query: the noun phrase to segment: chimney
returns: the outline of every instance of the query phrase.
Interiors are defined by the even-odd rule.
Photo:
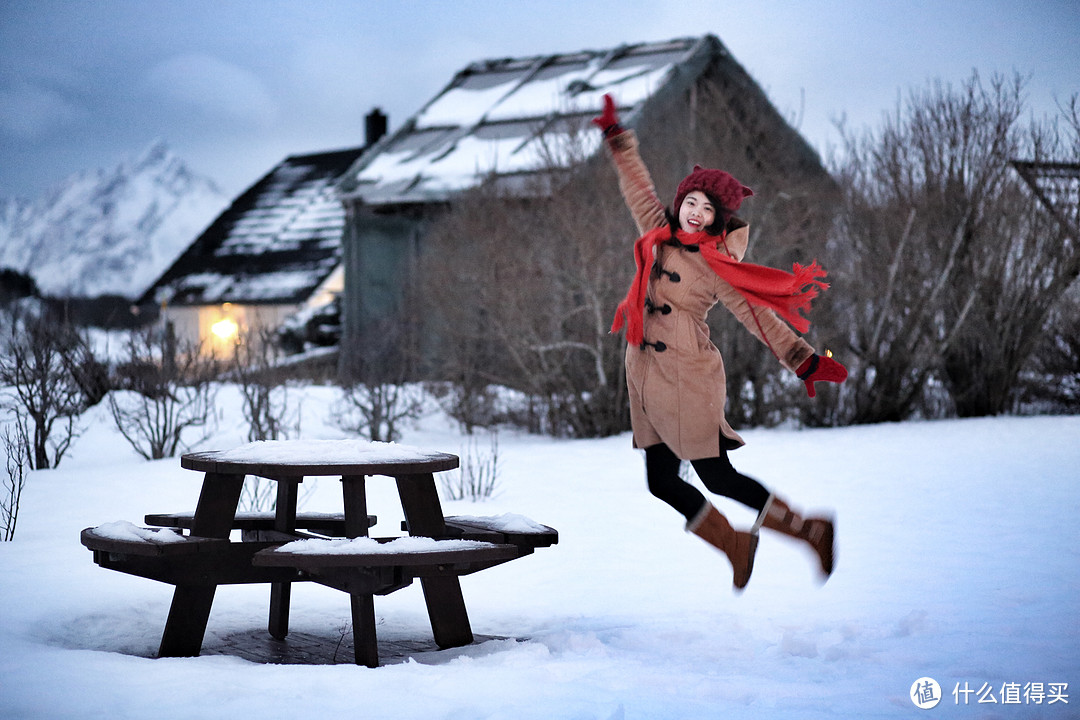
[[[387,116],[380,109],[376,107],[365,117],[365,138],[366,146],[370,147],[380,139],[387,131]]]

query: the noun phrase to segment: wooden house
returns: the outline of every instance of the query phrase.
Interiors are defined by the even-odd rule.
[[[164,321],[172,325],[180,342],[198,342],[205,353],[213,352],[217,357],[230,357],[238,340],[265,329],[274,330],[294,314],[333,302],[343,288],[342,243],[345,213],[334,188],[344,173],[363,155],[364,146],[342,150],[289,156],[238,197],[143,295],[139,302],[160,305]],[[377,109],[367,117],[369,145],[385,132],[386,118]]]
[[[363,348],[385,340],[403,303],[410,270],[423,245],[426,229],[457,194],[493,178],[506,188],[526,193],[538,185],[529,179],[550,168],[551,148],[564,142],[578,147],[577,159],[601,156],[601,136],[588,122],[599,113],[605,92],[616,96],[623,125],[636,129],[644,145],[652,135],[664,135],[673,112],[684,118],[705,93],[723,99],[728,123],[740,132],[740,146],[760,176],[796,173],[826,185],[832,183],[817,154],[775,109],[761,89],[714,35],[562,54],[486,60],[469,64],[397,131],[384,137],[344,174],[338,188],[347,215],[344,244],[343,344]]]

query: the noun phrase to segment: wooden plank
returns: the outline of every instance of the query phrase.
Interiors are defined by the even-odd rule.
[[[213,545],[228,544],[228,539],[212,538],[202,538],[187,536],[183,540],[170,542],[154,542],[150,540],[125,540],[99,535],[96,528],[86,528],[81,532],[80,539],[82,544],[92,550],[123,555],[133,555],[154,557],[184,555],[213,552]]]
[[[275,548],[259,551],[253,558],[253,563],[258,566],[283,566],[304,569],[314,569],[328,567],[395,567],[453,565],[513,559],[521,555],[520,548],[511,544],[497,544],[487,543],[484,547],[428,550],[416,552],[372,552],[326,553],[290,552]]]
[[[413,576],[408,574],[400,567],[353,567],[349,568],[335,567],[328,567],[301,571],[304,575],[304,579],[349,594],[388,595],[412,584]],[[286,568],[275,568],[282,571]]]
[[[257,567],[252,564],[252,557],[257,552],[277,545],[268,543],[234,543],[214,538],[213,551],[187,555],[165,555],[153,556],[115,553],[94,550],[94,561],[103,568],[175,585],[207,585],[285,582],[305,579],[295,568],[283,567]]]
[[[309,513],[297,512],[295,528],[315,531],[321,534],[341,537],[345,537],[343,513]],[[270,530],[274,528],[275,516],[273,512],[237,512],[232,523],[232,530]],[[147,514],[143,521],[148,525],[159,527],[170,527],[190,529],[193,525],[194,511],[176,513],[163,513]],[[376,524],[377,516],[368,514],[368,527]]]
[[[272,461],[227,461],[228,451],[211,451],[185,454],[181,456],[181,466],[187,469],[222,475],[230,474],[253,475],[275,479],[285,477],[363,475],[382,475],[394,477],[399,475],[450,470],[459,466],[458,456],[439,452],[425,452],[422,460],[406,459],[399,460],[384,458],[377,461],[337,462],[317,463],[293,461],[276,459]]]
[[[509,530],[501,530],[496,524],[483,522],[483,518],[475,518],[471,517],[467,519],[455,516],[446,517],[447,537],[455,537],[459,532],[461,537],[470,539],[474,536],[489,533],[497,533],[503,537],[501,541],[532,548],[548,547],[558,543],[558,532],[553,528],[542,526],[536,530],[525,531]]]

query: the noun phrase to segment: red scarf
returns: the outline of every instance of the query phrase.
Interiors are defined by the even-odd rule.
[[[680,229],[673,236],[684,245],[698,247],[702,255],[714,272],[738,291],[751,306],[764,306],[774,310],[801,333],[809,329],[809,321],[799,313],[809,309],[811,301],[827,284],[818,279],[826,276],[826,272],[814,260],[808,268],[795,263],[792,273],[770,267],[740,262],[720,250],[715,239],[703,232],[689,234]],[[643,322],[644,308],[654,249],[673,237],[670,227],[662,226],[648,232],[636,241],[634,247],[636,273],[625,298],[619,305],[610,332],[618,332],[626,324],[626,336],[628,344],[639,345],[643,340]]]

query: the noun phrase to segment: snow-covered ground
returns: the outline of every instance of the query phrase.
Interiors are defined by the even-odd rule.
[[[736,596],[725,558],[682,529],[682,518],[645,491],[642,459],[625,436],[590,441],[561,441],[503,431],[499,437],[499,494],[485,503],[443,502],[447,514],[484,515],[519,513],[559,529],[559,545],[461,580],[475,633],[496,638],[463,648],[424,653],[374,669],[347,665],[263,665],[224,655],[155,660],[172,587],[99,568],[79,541],[79,530],[117,520],[141,521],[143,514],[194,509],[201,478],[172,459],[145,463],[126,445],[100,408],[59,469],[32,474],[24,494],[16,539],[0,545],[0,718],[271,718],[458,719],[855,718],[1075,718],[1080,716],[1080,417],[995,418],[812,430],[748,430],[733,460],[740,470],[758,477],[800,507],[835,510],[838,517],[839,562],[833,579],[821,586],[804,551],[782,538],[764,534],[750,586]],[[228,586],[218,590],[206,640],[266,626],[267,586]],[[347,598],[337,591],[303,583],[294,590],[291,629],[301,633],[343,632],[350,622]],[[421,590],[415,585],[375,601],[380,638],[430,638]],[[411,445],[460,454],[465,440],[445,419],[433,414],[401,439]],[[401,512],[391,480],[369,481],[369,510],[380,516],[375,535],[397,535]],[[342,437],[325,421],[334,391],[317,387],[305,389],[303,438]],[[221,393],[221,431],[199,449],[223,449],[244,443],[235,391]],[[320,479],[302,509],[319,512],[340,510],[340,484]],[[922,711],[910,700],[911,685],[924,676],[938,681],[943,698],[935,710]],[[750,512],[718,500],[736,524],[750,525]]]

